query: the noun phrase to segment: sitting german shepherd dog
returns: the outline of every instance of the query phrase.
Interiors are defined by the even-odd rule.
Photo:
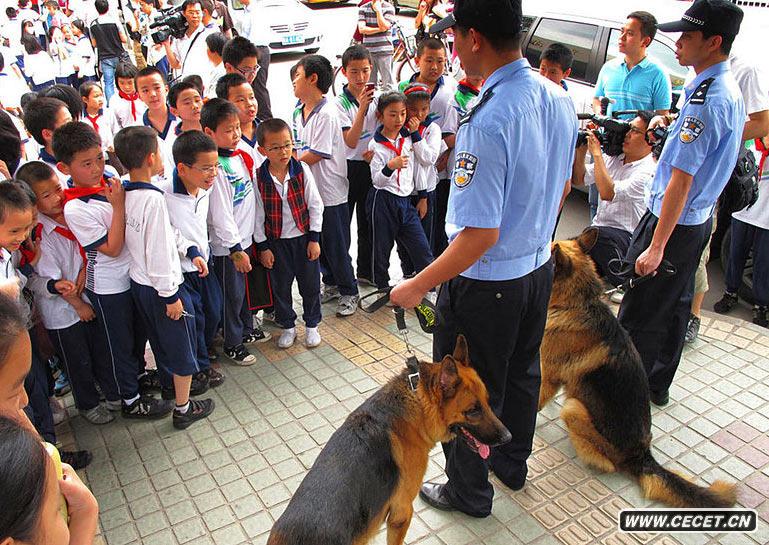
[[[735,485],[718,480],[708,488],[703,488],[664,468],[654,459],[650,451],[651,436],[650,395],[642,362],[629,336],[606,304],[601,299],[602,287],[591,259],[587,254],[597,240],[597,229],[589,229],[574,239],[552,243],[555,266],[554,280],[541,352],[542,381],[539,402],[540,409],[553,398],[562,384],[568,395],[561,412],[577,454],[586,463],[606,472],[623,471],[637,479],[646,497],[677,507],[726,507],[735,504]]]
[[[482,456],[489,456],[489,446],[508,442],[512,435],[489,408],[487,390],[477,374],[470,366],[465,338],[459,335],[453,356],[446,356],[440,364],[420,362],[418,382],[414,391],[410,386],[409,372],[405,371],[391,380],[353,412],[330,438],[272,530],[267,545],[364,545],[387,520],[387,545],[403,544],[413,513],[412,503],[418,492],[427,466],[429,452],[438,441],[445,442],[458,435]]]

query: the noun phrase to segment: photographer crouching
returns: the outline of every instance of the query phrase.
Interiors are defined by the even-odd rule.
[[[590,254],[595,263],[598,274],[616,287],[626,280],[612,272],[608,265],[609,260],[624,257],[629,247],[632,234],[646,210],[645,193],[653,178],[657,166],[652,157],[652,147],[644,138],[653,113],[648,111],[641,111],[630,123],[622,144],[622,153],[613,157],[603,151],[599,140],[592,130],[581,132],[585,137],[578,140],[571,180],[572,186],[595,185],[599,193],[598,209],[591,225],[598,228],[598,240]],[[588,150],[593,158],[593,164],[584,164]],[[613,296],[616,303],[618,298]]]

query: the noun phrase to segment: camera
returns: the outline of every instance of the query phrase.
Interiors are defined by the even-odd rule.
[[[160,44],[167,40],[172,36],[177,39],[183,38],[188,28],[188,24],[181,11],[182,5],[160,11],[161,14],[154,22],[149,25],[149,29],[158,29],[150,35],[154,44]]]
[[[613,112],[611,117],[603,115],[587,113],[578,114],[578,119],[590,121],[598,127],[592,130],[579,129],[576,147],[587,144],[587,134],[590,130],[596,136],[604,153],[610,156],[617,156],[623,153],[623,144],[625,136],[630,130],[631,126],[629,122],[615,117],[624,114],[634,114],[638,112],[634,110],[630,111],[623,111]]]
[[[652,155],[655,160],[659,159],[666,141],[669,131],[668,127],[662,126],[655,127],[657,128],[647,130],[644,137],[646,142],[652,147]]]

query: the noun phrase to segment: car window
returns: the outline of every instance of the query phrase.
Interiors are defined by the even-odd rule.
[[[681,66],[675,56],[674,50],[663,42],[655,39],[647,49],[648,56],[662,66],[670,78],[673,92],[680,92],[683,87],[685,78],[688,71],[688,67]],[[620,33],[619,29],[612,29],[610,33],[609,42],[607,50],[607,62],[619,55],[618,46],[618,42]]]
[[[542,19],[535,31],[526,49],[526,58],[533,67],[538,67],[541,53],[551,43],[558,42],[567,46],[572,50],[574,57],[572,68],[571,78],[584,81],[591,55],[595,38],[599,30],[597,25],[552,19]]]

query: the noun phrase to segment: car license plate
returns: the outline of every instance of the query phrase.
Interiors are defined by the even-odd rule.
[[[282,43],[283,45],[287,45],[300,44],[304,42],[303,36],[301,35],[290,35],[282,38]]]

